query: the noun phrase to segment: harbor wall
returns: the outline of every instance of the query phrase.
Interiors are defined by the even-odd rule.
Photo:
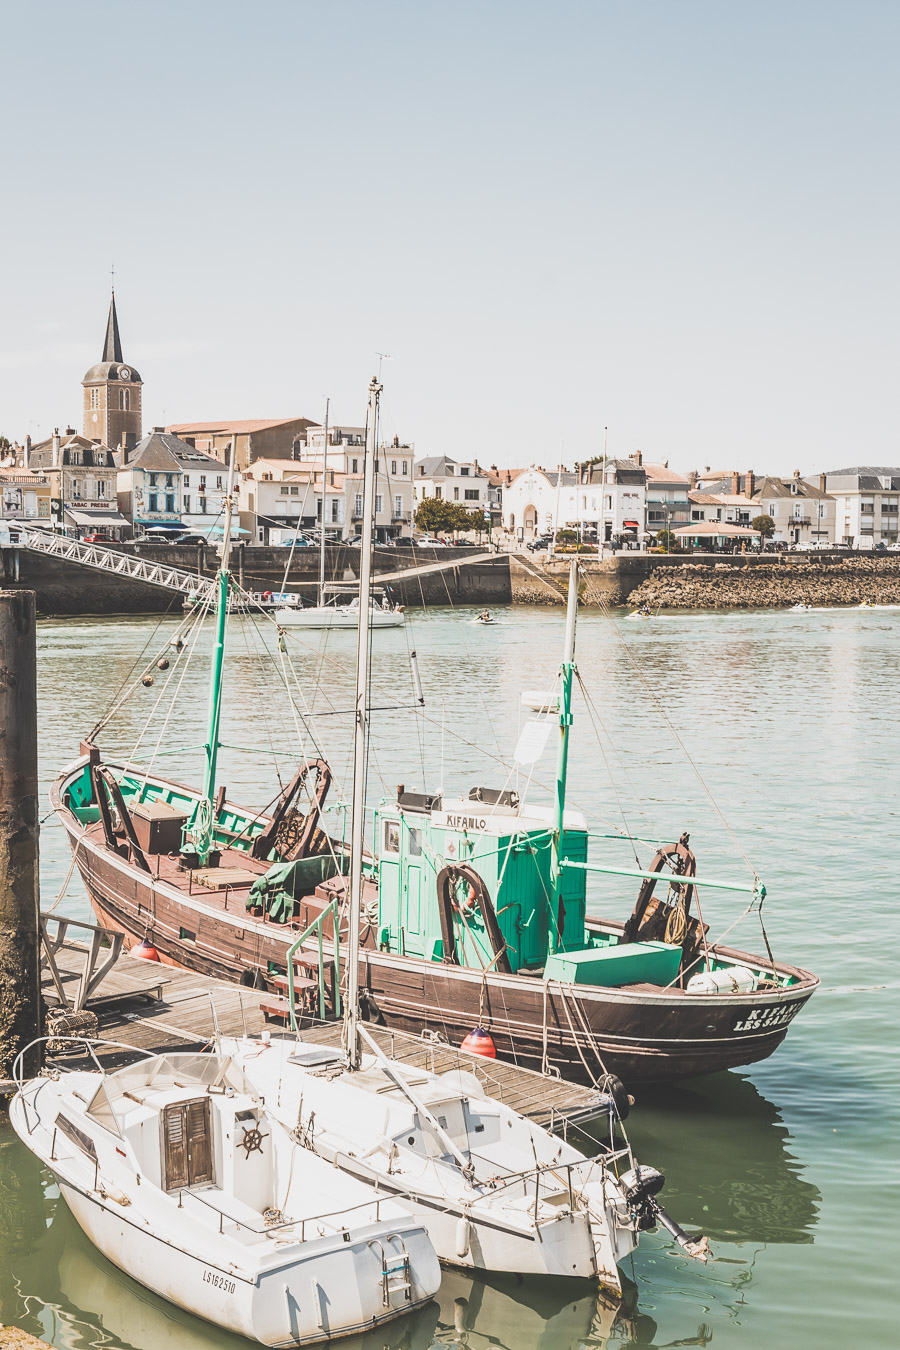
[[[3,549],[3,584],[13,589],[20,587],[35,590],[38,613],[55,616],[157,613],[181,610],[182,596],[130,578],[113,575],[25,549]],[[407,605],[506,604],[511,600],[509,568],[505,557],[494,563],[466,564],[466,558],[485,552],[475,547],[453,550],[454,566],[440,572],[392,583],[394,598]],[[282,590],[290,549],[239,545],[232,551],[231,564],[236,577],[246,589],[259,592]],[[218,563],[216,549],[207,545],[187,546],[132,543],[118,546],[119,551],[194,573],[200,578],[214,576]],[[449,561],[448,551],[416,548],[375,549],[374,577],[424,564]],[[285,589],[314,597],[318,583],[319,559],[317,550],[305,549],[294,552]],[[358,577],[360,549],[340,546],[326,549],[326,579],[352,584]]]

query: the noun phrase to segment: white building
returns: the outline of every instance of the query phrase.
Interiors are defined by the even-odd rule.
[[[858,466],[811,476],[805,482],[816,484],[835,499],[835,539],[857,548],[873,548],[879,544],[892,545],[898,543],[898,521],[900,514],[900,468]]]
[[[156,427],[133,448],[120,453],[125,458],[116,475],[119,510],[132,521],[138,533],[152,527],[170,527],[206,533],[222,523],[228,470],[222,461],[196,449],[173,434]]]
[[[416,505],[429,497],[455,503],[469,510],[484,512],[492,507],[491,477],[474,462],[457,461],[445,456],[433,456],[416,461],[414,469],[414,496]]]
[[[576,472],[563,469],[547,470],[536,465],[524,470],[503,487],[503,525],[513,536],[525,542],[547,531],[566,529],[596,531],[599,540],[610,543],[639,542],[645,532],[646,509],[646,478],[644,469],[637,460],[610,460],[581,465]]]

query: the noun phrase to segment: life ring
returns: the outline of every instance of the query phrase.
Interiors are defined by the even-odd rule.
[[[263,592],[263,597],[262,595],[263,600],[270,600],[272,596],[272,592],[267,590],[268,591]]]
[[[475,885],[469,880],[463,877],[462,881],[468,890],[464,898],[460,900],[457,892],[456,897],[453,902],[453,907],[460,915],[467,916],[471,915],[475,910],[477,902],[477,895]]]

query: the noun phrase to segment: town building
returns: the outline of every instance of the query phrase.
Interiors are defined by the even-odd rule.
[[[768,475],[758,476],[751,470],[744,474],[734,471],[716,481],[703,477],[704,491],[690,491],[692,522],[722,522],[745,526],[761,515],[768,515],[774,522],[773,542],[807,545],[835,542],[835,501],[822,487],[800,478],[798,470],[789,479]]]
[[[171,424],[165,429],[196,449],[227,463],[232,442],[236,442],[236,464],[239,469],[245,469],[260,459],[297,459],[306,458],[303,449],[308,429],[317,425],[313,420],[302,417],[274,419],[259,419]]]
[[[804,481],[816,485],[835,499],[835,539],[856,548],[873,548],[880,544],[891,546],[898,543],[898,520],[900,516],[900,467],[885,467],[856,466],[811,476]]]
[[[141,438],[141,412],[142,380],[136,369],[124,361],[117,317],[114,291],[111,298],[106,334],[101,361],[90,368],[83,378],[83,434],[87,441],[115,449],[134,446]]]
[[[502,526],[503,495],[504,489],[509,487],[522,470],[518,469],[498,469],[497,465],[493,465],[485,472],[488,480],[489,507],[491,515],[491,525]]]
[[[382,542],[410,536],[414,511],[413,476],[415,445],[396,436],[390,441],[377,445],[375,469],[375,538]],[[363,478],[365,446],[365,427],[329,425],[327,449],[324,428],[316,424],[306,432],[304,460],[320,469],[324,459],[330,471],[343,477],[346,501],[343,537],[348,538],[358,533],[362,518]]]
[[[132,521],[138,532],[155,527],[187,530],[205,533],[221,523],[226,493],[227,471],[220,460],[197,450],[161,427],[156,428],[133,449],[121,454],[117,481],[118,509]]]
[[[444,455],[424,458],[416,461],[414,469],[414,496],[416,505],[429,498],[456,503],[466,509],[483,513],[491,508],[491,487],[490,478],[475,461],[463,462]]]
[[[46,478],[50,486],[51,522],[77,535],[101,531],[121,538],[131,523],[117,508],[117,467],[114,454],[108,446],[75,433],[70,426],[62,436],[57,429],[50,438],[32,445],[27,442],[28,468]]]
[[[31,471],[19,463],[0,467],[0,518],[7,523],[13,521],[49,524],[51,519],[51,489],[49,479],[41,473]]]
[[[563,468],[550,470],[537,466],[519,472],[514,479],[503,487],[503,525],[516,538],[526,542],[542,533],[566,528],[594,534],[598,541],[615,545],[630,544],[637,546],[642,542],[646,526],[646,475],[643,465],[636,459],[610,459],[585,463],[572,472]]]
[[[646,470],[647,533],[654,536],[661,531],[692,523],[692,508],[689,496],[691,485],[688,478],[671,470],[667,462],[643,464],[642,457],[639,453],[634,460]]]

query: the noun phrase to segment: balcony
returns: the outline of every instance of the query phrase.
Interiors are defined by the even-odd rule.
[[[788,528],[805,527],[810,525],[812,522],[810,515],[804,516],[795,516],[789,517],[786,523]]]

